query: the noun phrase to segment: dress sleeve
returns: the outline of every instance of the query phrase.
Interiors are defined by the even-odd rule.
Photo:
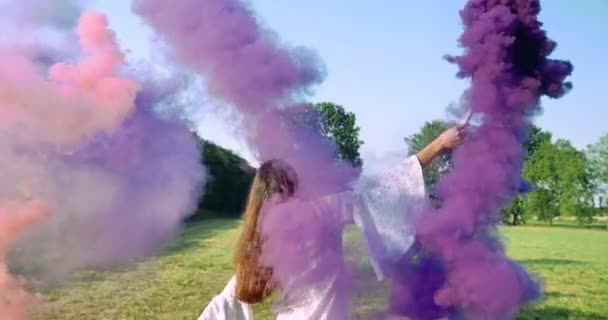
[[[354,212],[354,221],[366,239],[370,253],[371,263],[380,281],[393,268],[398,260],[409,248],[414,240],[413,216],[416,211],[426,204],[426,196],[421,166],[416,156],[413,156],[377,176],[362,177],[356,188],[362,202]]]
[[[253,320],[253,313],[250,305],[242,302],[235,296],[236,288],[236,276],[233,276],[222,292],[213,298],[198,318],[198,320]]]

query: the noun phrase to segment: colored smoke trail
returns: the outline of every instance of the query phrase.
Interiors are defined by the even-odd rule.
[[[2,107],[0,115],[0,132],[12,135],[23,143],[41,143],[53,148],[63,149],[67,152],[76,148],[99,132],[111,133],[131,110],[140,84],[128,79],[113,75],[124,62],[124,56],[116,46],[113,33],[107,31],[107,21],[104,15],[90,11],[82,16],[77,30],[83,54],[76,64],[58,63],[49,68],[47,79],[40,75],[36,67],[26,58],[7,48],[0,48],[0,103]]]
[[[26,317],[26,307],[35,299],[21,288],[21,284],[18,279],[13,278],[8,269],[6,258],[6,253],[13,242],[21,233],[31,225],[47,217],[50,213],[50,209],[45,205],[36,201],[29,201],[28,203],[20,204],[13,204],[3,203],[0,209],[0,225],[1,229],[0,238],[0,315],[4,319],[22,319]]]
[[[327,192],[334,189],[342,189],[353,173],[351,169],[334,162],[335,147],[322,138],[313,128],[296,124],[306,111],[301,105],[313,86],[321,82],[324,77],[324,71],[314,52],[302,47],[290,48],[278,42],[274,34],[260,25],[250,8],[241,0],[217,0],[203,1],[189,0],[172,3],[160,0],[137,0],[133,6],[134,12],[139,15],[165,40],[169,43],[178,62],[189,67],[204,78],[207,93],[232,105],[244,118],[243,125],[246,139],[260,160],[278,158],[287,161],[299,172],[307,172],[302,177],[302,187],[314,192]]]
[[[135,109],[111,135],[98,135],[84,147],[69,155],[60,155],[47,162],[48,172],[38,173],[47,175],[45,190],[49,190],[49,197],[55,201],[54,209],[60,213],[57,217],[36,228],[22,240],[16,262],[23,264],[22,270],[45,280],[62,280],[76,270],[91,266],[107,266],[124,264],[150,253],[172,237],[187,217],[194,212],[203,189],[206,173],[200,162],[201,151],[195,137],[181,122],[155,113],[152,108],[170,97],[172,91],[159,96],[155,86],[145,85],[136,100]]]
[[[12,23],[17,24],[21,27],[36,28],[47,28],[69,30],[75,26],[87,0],[48,0],[22,1],[0,0],[0,8],[6,15],[7,19],[12,20]]]
[[[444,204],[434,212],[422,212],[417,225],[418,239],[423,247],[441,260],[446,273],[445,281],[434,294],[434,301],[439,307],[454,308],[467,319],[510,319],[527,302],[539,296],[538,286],[524,268],[508,258],[497,234],[496,227],[500,220],[499,210],[510,201],[522,183],[520,175],[524,156],[523,145],[531,128],[531,117],[539,111],[540,96],[558,98],[567,92],[571,85],[563,80],[573,71],[570,62],[548,59],[556,44],[546,37],[537,18],[540,11],[539,0],[500,1],[496,0],[470,0],[460,14],[466,29],[459,41],[465,50],[464,55],[447,59],[459,66],[458,77],[471,78],[472,84],[465,94],[468,107],[483,118],[482,124],[455,154],[453,172],[441,180],[439,192]],[[415,318],[426,319],[435,309],[431,306],[421,311]],[[407,296],[397,297],[394,305],[407,301]]]
[[[86,5],[91,1],[87,0],[33,0],[24,1],[0,0],[0,11],[4,14],[0,26],[3,31],[3,36],[0,42],[13,48],[19,48],[19,51],[37,63],[47,67],[68,57],[75,57],[78,53],[78,39],[71,31],[76,27],[79,18]]]
[[[21,274],[47,282],[63,281],[78,269],[128,263],[154,250],[176,232],[185,218],[194,211],[203,187],[206,174],[201,164],[199,143],[180,119],[154,112],[154,108],[177,94],[178,86],[172,85],[158,90],[164,83],[148,78],[140,83],[122,75],[125,61],[112,32],[108,30],[106,17],[96,12],[86,12],[81,16],[76,32],[80,39],[82,53],[74,63],[56,63],[49,67],[47,76],[40,75],[41,66],[22,47],[5,44],[0,50],[0,167],[3,178],[0,182],[0,252],[1,262],[0,301],[10,302],[12,307],[0,308],[0,318],[23,319],[26,315],[24,310],[33,300],[7,272],[7,263]],[[28,197],[53,211],[42,220],[27,219]],[[14,221],[21,223],[18,231],[14,227]]]
[[[127,79],[116,78],[113,74],[123,57],[116,51],[113,35],[106,31],[106,18],[97,13],[91,12],[82,16],[78,30],[84,54],[79,65],[57,64],[50,68],[48,80],[38,74],[35,66],[17,52],[11,52],[10,48],[2,48],[0,55],[0,157],[4,178],[0,186],[3,210],[1,220],[0,231],[3,235],[3,244],[0,255],[6,257],[7,251],[18,236],[39,219],[27,219],[28,210],[17,210],[13,203],[21,203],[24,196],[31,196],[52,208],[53,205],[36,183],[41,177],[37,175],[36,169],[44,170],[47,151],[58,150],[71,151],[86,139],[100,130],[112,130],[120,121],[119,117],[130,109],[139,85]],[[4,272],[0,290],[3,300],[12,306],[0,309],[3,318],[19,319],[25,316],[23,309],[28,298],[7,272],[6,260],[1,261]],[[104,109],[111,108],[115,110],[107,116]]]
[[[261,25],[250,8],[242,0],[187,0],[172,2],[161,0],[136,0],[133,7],[134,12],[142,17],[162,39],[169,44],[177,61],[198,73],[204,80],[207,93],[229,104],[242,115],[245,138],[260,162],[278,158],[293,167],[298,177],[298,197],[305,199],[313,199],[322,195],[347,190],[352,179],[359,173],[349,165],[336,160],[336,147],[321,135],[315,113],[305,106],[305,99],[313,86],[320,83],[324,77],[324,70],[313,51],[300,47],[291,48],[280,43],[275,35]],[[264,214],[266,225],[271,229],[278,226],[276,232],[269,231],[275,237],[265,242],[277,244],[266,251],[263,263],[273,266],[275,281],[286,281],[309,265],[297,263],[302,258],[294,248],[300,247],[303,239],[309,239],[319,252],[335,245],[334,233],[325,234],[326,228],[335,228],[338,221],[328,221],[329,226],[316,219],[313,224],[309,204],[305,201],[294,201],[288,205],[289,219],[283,219],[281,214]],[[325,261],[312,277],[298,282],[302,291],[308,286],[313,287],[327,276],[337,273],[346,274],[345,266]]]

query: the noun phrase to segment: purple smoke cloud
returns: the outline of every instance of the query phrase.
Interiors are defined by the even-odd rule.
[[[417,233],[421,246],[441,261],[445,270],[445,280],[434,293],[434,307],[420,311],[419,318],[426,319],[425,311],[438,307],[455,309],[467,319],[509,319],[527,302],[539,297],[539,286],[523,267],[508,258],[495,228],[500,220],[500,211],[522,187],[521,171],[524,157],[523,145],[531,129],[531,117],[540,110],[540,96],[559,98],[571,88],[571,84],[563,81],[574,70],[569,62],[548,59],[556,44],[547,38],[537,18],[540,11],[539,0],[470,0],[460,14],[466,29],[459,40],[465,50],[464,55],[446,58],[459,66],[458,78],[471,78],[471,85],[463,97],[471,111],[481,116],[483,122],[455,154],[453,171],[440,182],[439,193],[443,202],[442,207],[432,212],[423,212],[417,222]]]

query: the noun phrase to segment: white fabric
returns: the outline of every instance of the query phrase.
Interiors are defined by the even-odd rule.
[[[386,171],[378,177],[364,177],[356,184],[356,189],[363,199],[365,207],[354,212],[354,221],[361,231],[371,247],[369,251],[371,253],[370,260],[379,280],[383,279],[385,274],[410,247],[414,241],[413,219],[415,213],[425,204],[427,200],[421,164],[416,156],[411,156],[391,169]]]
[[[235,295],[236,289],[236,276],[233,276],[222,292],[213,298],[209,304],[198,318],[198,320],[253,320],[253,314],[251,306],[238,300]]]
[[[335,230],[327,230],[335,241],[335,248],[330,248],[331,253],[343,260],[342,249],[342,232],[345,225],[354,222],[360,229],[370,247],[371,261],[378,278],[382,279],[392,263],[407,251],[413,242],[413,233],[409,221],[412,210],[424,202],[425,194],[421,165],[414,155],[378,177],[363,178],[356,184],[355,191],[331,195],[310,202],[311,212],[321,219],[334,219]],[[348,276],[341,271],[344,266],[337,263],[335,274],[328,274],[316,287],[298,291],[297,282],[301,279],[307,279],[315,270],[315,261],[325,261],[321,258],[312,260],[311,266],[301,274],[293,276],[293,285],[287,284],[283,289],[282,295],[273,308],[278,320],[343,320],[351,319],[350,290],[347,283]],[[234,296],[235,277],[233,277],[223,293],[213,299],[198,320],[248,320],[253,319],[248,305],[239,302]]]
[[[324,226],[323,248],[311,247],[310,264],[299,273],[290,276],[290,280],[282,284],[281,296],[273,308],[278,320],[321,320],[350,319],[350,301],[348,284],[349,276],[344,272],[346,268],[342,250],[342,232],[345,225],[352,222],[353,205],[356,198],[352,191],[323,197],[312,201],[294,200],[296,201],[304,201],[296,205],[300,208],[310,208],[306,212],[311,215],[311,221],[315,221]],[[323,274],[319,275],[319,267],[323,270]],[[303,241],[301,245],[306,246],[307,241]]]

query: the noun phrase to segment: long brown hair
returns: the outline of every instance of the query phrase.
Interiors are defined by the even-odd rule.
[[[271,294],[273,289],[271,284],[272,268],[260,266],[259,259],[263,239],[260,235],[258,228],[259,215],[263,204],[274,196],[285,198],[291,197],[295,193],[297,186],[297,177],[293,169],[284,162],[277,160],[271,160],[263,163],[257,171],[252,183],[243,217],[244,225],[236,250],[236,295],[239,300],[251,304],[261,302]]]

